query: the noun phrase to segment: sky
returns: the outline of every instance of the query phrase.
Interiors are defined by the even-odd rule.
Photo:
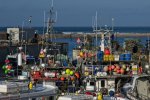
[[[92,17],[95,16],[97,10],[98,16],[98,26],[102,26],[106,25],[111,26],[112,20],[113,17],[114,19],[114,26],[145,26],[149,27],[150,25],[150,0],[54,0],[54,8],[57,12],[57,21],[54,26],[64,26],[62,27],[69,26],[73,27],[88,26],[92,26]],[[51,0],[0,0],[0,27],[5,26],[20,26],[24,25],[25,26],[29,26],[29,21],[28,23],[29,16],[32,16],[32,20],[31,25],[34,26],[44,26],[44,12],[46,12],[45,15],[45,19],[47,19],[49,9],[51,6]]]

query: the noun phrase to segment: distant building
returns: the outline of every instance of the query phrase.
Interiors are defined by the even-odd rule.
[[[20,43],[25,43],[25,42],[29,43],[30,42],[34,43],[38,43],[38,41],[40,37],[38,36],[38,32],[36,31],[32,28],[25,27],[23,31],[22,29],[18,27],[19,28],[7,28],[7,32],[0,32],[0,44],[6,43],[6,45],[12,45]]]
[[[19,28],[7,28],[8,40],[11,40],[13,42],[19,42],[20,41],[19,36]]]

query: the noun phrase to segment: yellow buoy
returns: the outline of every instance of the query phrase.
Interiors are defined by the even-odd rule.
[[[98,95],[97,100],[103,100],[103,98],[102,93],[98,93]]]
[[[44,58],[45,56],[44,52],[43,54],[39,54],[40,59],[41,58]]]
[[[86,77],[87,76],[89,75],[89,72],[86,72],[84,73]]]
[[[114,61],[114,55],[109,55],[109,61]]]
[[[66,74],[70,74],[71,69],[70,71],[70,69],[66,69]]]
[[[78,95],[78,91],[77,92],[76,90],[75,95]]]
[[[80,54],[80,57],[83,57],[83,52],[80,52],[79,56]]]
[[[109,61],[109,55],[104,55],[104,61]]]
[[[30,90],[33,89],[33,85],[31,81],[28,86],[28,87]]]

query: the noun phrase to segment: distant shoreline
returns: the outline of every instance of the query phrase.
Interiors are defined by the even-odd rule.
[[[139,26],[131,27],[126,26],[124,27],[115,26],[113,29],[113,31],[117,33],[117,32],[122,33],[150,33],[150,27]],[[58,26],[59,27],[55,26],[54,25],[53,31],[56,33],[58,33],[67,32],[65,33],[70,32],[86,32],[84,33],[90,32],[92,33],[93,32],[93,28],[90,26],[84,27],[84,26],[82,27],[78,26],[80,27],[74,26],[75,27],[71,26],[70,27],[68,26],[64,27]],[[41,27],[37,27],[31,26],[33,27],[25,26],[24,25],[23,31],[27,31],[25,30],[30,31],[28,30],[32,31],[30,30],[35,31],[37,31],[37,33],[42,34],[43,32],[43,28],[44,30],[44,34],[46,31],[46,26],[45,28]],[[0,27],[0,32],[6,32],[7,30],[7,28],[19,28],[21,32],[22,30],[22,26],[15,27],[9,26],[5,27]],[[109,26],[108,25],[107,29],[111,30],[113,28]],[[106,27],[102,27],[97,29],[101,29],[105,30],[106,28]]]
[[[86,35],[88,35],[92,37],[95,37],[97,35],[94,33],[87,33],[89,34],[83,33],[73,33],[69,32],[71,33],[68,32],[67,34],[55,34],[55,38],[71,38],[84,37]],[[114,36],[117,37],[121,37],[125,38],[132,37],[130,38],[135,37],[150,37],[150,33],[114,33]],[[101,34],[97,34],[98,37],[101,37]],[[42,36],[41,34],[40,36]]]
[[[119,37],[148,37],[149,36],[150,38],[150,33],[117,33],[116,36]]]

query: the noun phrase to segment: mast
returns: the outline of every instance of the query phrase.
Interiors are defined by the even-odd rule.
[[[42,50],[43,48],[44,39],[45,37],[44,36],[45,32],[44,34],[45,30],[45,10],[44,12],[44,16],[43,20],[44,20],[43,26],[43,30],[42,43]]]
[[[148,54],[148,58],[149,60],[148,61],[150,66],[150,44],[149,46],[150,42],[149,37],[148,35],[148,52],[149,50]]]
[[[95,30],[96,34],[96,48],[97,46],[97,30],[98,32],[97,27],[97,12],[96,10],[95,22],[96,32]]]
[[[54,11],[53,4],[53,0],[52,0],[51,7],[50,6],[49,16],[47,22],[47,31],[45,35],[46,35],[46,41],[48,42],[49,37],[51,41],[52,43],[52,37],[53,39],[52,34],[53,30],[53,26],[56,21],[57,17],[57,12]]]
[[[24,30],[23,32],[24,28],[23,29],[24,25],[24,21],[23,19],[22,26],[22,31],[21,42],[21,48],[23,44],[23,34]]]
[[[105,52],[104,51],[105,47],[104,43],[105,39],[104,33],[105,34],[103,31],[101,34],[101,43],[100,48],[101,46],[101,51]]]
[[[114,30],[114,18],[112,18],[112,33]]]

